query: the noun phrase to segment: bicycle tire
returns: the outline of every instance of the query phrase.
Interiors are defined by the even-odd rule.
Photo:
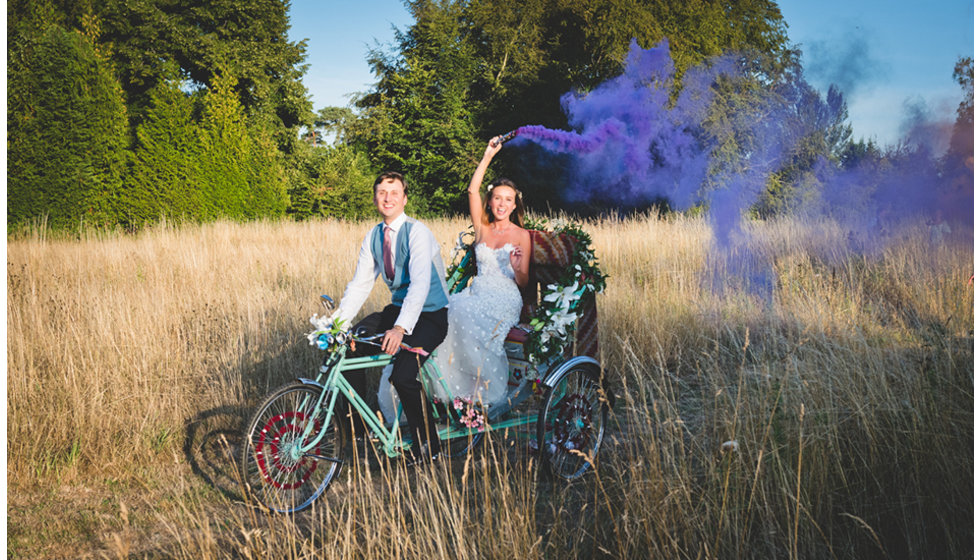
[[[341,469],[346,436],[344,430],[340,429],[335,416],[323,437],[312,450],[300,457],[292,457],[290,451],[309,422],[313,422],[313,429],[305,441],[311,441],[322,430],[326,411],[321,408],[314,417],[312,410],[322,392],[320,388],[295,381],[281,386],[271,392],[258,408],[246,425],[241,453],[241,471],[245,492],[268,510],[279,513],[294,513],[307,508],[324,492]],[[327,394],[324,403],[330,402]]]
[[[597,368],[588,364],[580,364],[570,369],[548,389],[538,418],[537,435],[539,458],[553,475],[569,481],[579,478],[594,464],[605,433],[608,413],[608,407],[603,397]]]

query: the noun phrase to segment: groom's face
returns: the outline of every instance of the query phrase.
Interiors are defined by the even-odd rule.
[[[383,216],[385,223],[389,223],[399,216],[404,210],[407,200],[403,183],[397,179],[386,179],[379,183],[375,187],[375,201],[378,212]]]

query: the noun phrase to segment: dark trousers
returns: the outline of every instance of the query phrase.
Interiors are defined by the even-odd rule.
[[[429,357],[412,352],[401,350],[395,354],[390,381],[399,396],[408,424],[411,435],[416,446],[428,440],[431,450],[436,451],[439,446],[435,425],[426,413],[428,409],[423,391],[423,386],[418,377],[420,367]],[[430,312],[422,312],[411,335],[405,335],[402,342],[413,347],[420,347],[429,354],[442,343],[448,333],[448,319],[447,308]],[[401,310],[399,306],[390,304],[379,313],[374,313],[366,317],[355,326],[355,330],[363,326],[370,332],[380,333],[392,328]],[[363,397],[366,392],[366,380],[364,371],[344,373],[345,377],[355,390]],[[367,355],[379,353],[379,347],[361,344],[357,346],[356,355]],[[361,422],[354,421],[354,434],[359,434],[364,428]]]

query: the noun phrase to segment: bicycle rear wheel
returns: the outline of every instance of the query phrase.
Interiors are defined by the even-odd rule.
[[[547,391],[544,404],[540,413],[537,427],[540,457],[554,475],[567,480],[573,480],[581,476],[595,461],[604,436],[608,410],[603,397],[597,369],[587,364],[581,364],[571,368]]]
[[[277,513],[293,513],[307,508],[324,492],[341,468],[345,434],[338,426],[335,417],[328,427],[324,425],[326,413],[324,408],[315,409],[322,389],[293,381],[274,390],[259,407],[246,426],[240,463],[246,492],[252,496],[264,507]],[[309,446],[322,432],[323,436],[313,447],[304,452],[299,448]],[[323,406],[330,402],[327,394]],[[303,435],[309,425],[309,435]]]

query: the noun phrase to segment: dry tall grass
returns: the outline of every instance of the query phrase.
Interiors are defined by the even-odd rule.
[[[290,378],[309,374],[320,359],[303,338],[320,292],[339,296],[352,271],[356,247],[367,226],[340,222],[220,224],[182,227],[163,225],[135,236],[96,233],[79,240],[55,240],[36,233],[8,241],[8,558],[116,557],[125,558],[502,558],[601,557],[634,558],[963,558],[972,552],[973,329],[972,232],[936,247],[923,229],[910,228],[874,256],[855,256],[846,237],[830,224],[792,221],[751,225],[730,258],[713,257],[710,231],[701,219],[599,220],[587,225],[610,281],[599,302],[604,367],[616,382],[619,399],[597,472],[571,487],[536,477],[532,466],[502,438],[465,461],[416,472],[376,461],[331,487],[310,513],[291,518],[264,516],[242,502],[227,449],[234,446],[243,415],[267,390]],[[460,220],[432,223],[448,258]],[[366,307],[381,307],[385,293],[378,287]]]

